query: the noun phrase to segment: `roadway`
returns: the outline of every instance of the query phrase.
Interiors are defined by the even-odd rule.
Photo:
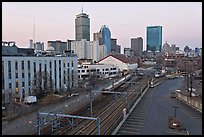
[[[117,135],[129,135],[133,134],[148,135],[184,135],[189,134],[185,131],[181,131],[170,129],[168,126],[168,121],[169,117],[173,117],[175,113],[175,108],[174,110],[173,106],[177,106],[176,113],[176,117],[187,130],[188,131],[190,135],[202,135],[202,114],[196,110],[193,109],[178,100],[178,99],[170,97],[172,91],[174,91],[182,86],[183,82],[183,78],[177,78],[175,79],[167,80],[162,83],[154,88],[150,88],[146,93],[138,104],[126,120],[122,125],[116,134]]]

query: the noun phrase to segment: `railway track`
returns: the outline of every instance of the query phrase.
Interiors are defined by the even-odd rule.
[[[102,135],[106,135],[111,134],[111,133],[115,128],[119,122],[123,119],[123,111],[127,104],[126,103],[126,98],[124,94],[119,94],[116,100],[113,100],[113,96],[109,95],[102,95],[102,97],[94,101],[93,102],[93,116],[91,117],[99,117],[100,119],[100,134]],[[61,118],[59,119],[60,123],[60,128],[56,129],[55,131],[51,131],[52,127],[51,128],[51,124],[46,125],[42,130],[42,134],[57,135],[96,135],[97,133],[97,126],[96,121],[93,121],[81,119],[74,119],[74,125],[73,127],[68,125],[68,119],[66,118]],[[128,92],[129,106],[130,109],[139,96],[140,91],[139,93],[140,88],[137,86],[133,86]],[[86,104],[81,108],[70,114],[73,115],[77,115],[90,117],[90,110],[88,110],[89,104]],[[123,92],[128,90],[129,89],[129,84],[125,83],[124,83],[119,86],[121,87],[116,87],[115,91],[119,92]],[[141,89],[145,88],[146,87],[142,85],[149,81],[149,77],[145,79],[137,78],[133,80],[136,81],[140,81],[141,83]],[[129,81],[131,80],[130,78]]]

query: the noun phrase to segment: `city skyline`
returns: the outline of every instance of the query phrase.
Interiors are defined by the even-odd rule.
[[[68,39],[75,40],[75,19],[76,15],[81,13],[83,8],[83,12],[89,15],[90,21],[90,40],[93,41],[93,33],[97,32],[103,25],[107,25],[111,32],[111,38],[116,38],[118,42],[117,43],[122,47],[121,51],[123,54],[123,49],[131,46],[131,38],[142,37],[144,41],[143,44],[143,50],[146,50],[146,30],[147,26],[162,26],[163,32],[162,46],[166,41],[170,44],[176,44],[182,51],[185,46],[188,46],[193,49],[196,47],[202,47],[202,2],[127,2],[129,3],[121,2],[49,2],[2,2],[2,41],[10,41],[12,40],[16,42],[17,46],[22,47],[29,47],[29,40],[33,38],[33,21],[35,24],[35,41],[45,42],[45,48],[47,48],[47,41],[58,40],[66,41]]]

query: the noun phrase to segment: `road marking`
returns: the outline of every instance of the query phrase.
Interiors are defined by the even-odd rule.
[[[137,121],[126,121],[125,123],[133,124],[137,124]],[[142,122],[144,121],[140,121],[138,122]]]
[[[121,131],[122,130],[134,130],[132,131],[137,130],[142,130],[139,128],[127,127],[122,127]]]
[[[127,124],[123,124],[121,128],[124,127],[130,127],[139,128],[137,127],[141,128],[144,126],[140,125],[132,125],[125,123]]]
[[[144,125],[144,122],[140,121],[139,122],[135,122],[137,123],[135,124]],[[124,124],[128,123],[128,121],[124,123]]]
[[[142,128],[143,126],[144,125],[140,125],[134,124],[136,125],[125,124],[127,125],[123,125],[123,127],[135,127],[133,128],[138,127]],[[122,128],[122,127],[121,126],[121,128]]]
[[[122,130],[117,132],[120,132],[132,134],[137,134],[139,132],[132,132],[124,130]]]
[[[174,134],[187,135],[186,133],[183,133],[171,131],[165,131],[165,132]]]
[[[147,119],[147,117],[129,117],[131,118],[127,118],[130,119]]]

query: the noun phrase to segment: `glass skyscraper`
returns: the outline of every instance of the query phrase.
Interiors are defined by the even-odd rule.
[[[111,33],[109,29],[106,25],[103,25],[101,28],[99,33],[101,33],[102,39],[101,41],[103,42],[100,44],[105,44],[107,47],[107,54],[110,54],[111,52]]]
[[[147,50],[149,50],[153,52],[157,51],[161,52],[162,42],[162,26],[148,26],[147,29]]]

